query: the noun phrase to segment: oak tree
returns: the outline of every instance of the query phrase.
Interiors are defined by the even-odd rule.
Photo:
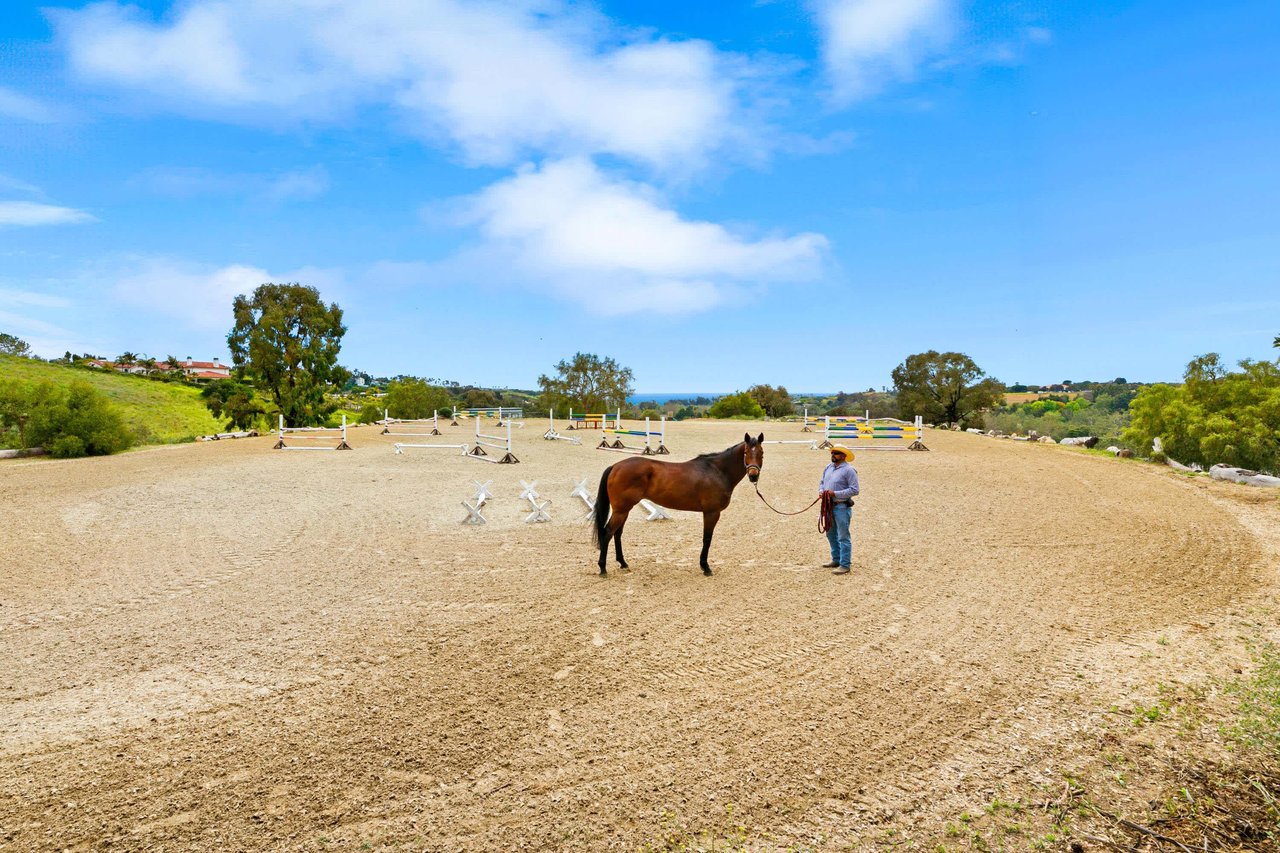
[[[233,302],[234,326],[227,339],[237,377],[249,380],[275,404],[289,426],[319,425],[337,407],[325,397],[328,392],[339,390],[348,373],[337,362],[341,340],[347,329],[342,323],[343,311],[336,303],[324,305],[316,289],[295,283],[282,284],[264,283],[257,288],[251,297],[237,296]]]

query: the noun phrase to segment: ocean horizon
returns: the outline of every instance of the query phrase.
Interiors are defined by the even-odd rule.
[[[715,399],[736,392],[731,390],[722,392],[638,392],[628,397],[628,403],[633,405],[639,402],[653,401],[660,404],[664,404],[672,400],[690,400],[700,397]],[[797,397],[821,397],[832,396],[837,392],[795,392],[790,396]]]

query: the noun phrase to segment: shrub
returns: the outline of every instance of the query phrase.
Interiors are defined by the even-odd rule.
[[[391,417],[405,419],[429,418],[435,410],[450,411],[453,400],[446,389],[415,378],[406,378],[391,383],[383,400],[383,404],[389,411]],[[497,405],[497,396],[488,390],[474,397],[484,401],[479,403],[470,403],[475,391],[468,394],[468,405],[482,407]],[[379,412],[378,419],[383,416]]]
[[[85,442],[77,435],[64,435],[55,439],[48,447],[49,455],[55,458],[75,458],[87,455]]]
[[[384,407],[381,401],[377,400],[371,400],[364,403],[360,409],[357,418],[357,423],[364,424],[370,424],[382,420],[384,416]]]
[[[739,392],[719,398],[708,410],[708,416],[714,418],[765,418],[765,411],[756,399],[747,392]]]
[[[1158,436],[1168,457],[1185,464],[1198,463],[1206,467],[1218,463],[1273,473],[1280,472],[1280,434],[1275,425],[1280,422],[1280,363],[1246,360],[1239,362],[1240,372],[1229,372],[1214,353],[1192,360],[1187,369],[1182,387],[1159,384],[1142,388],[1131,404],[1132,422],[1124,438],[1146,450]]]
[[[52,454],[64,458],[83,455],[105,455],[119,452],[133,445],[136,440],[113,405],[101,394],[87,384],[78,382],[65,387],[42,383],[31,388],[29,417],[26,427],[27,446],[43,446]]]

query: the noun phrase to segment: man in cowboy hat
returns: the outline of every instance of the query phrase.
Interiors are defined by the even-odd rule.
[[[831,463],[825,468],[820,481],[820,494],[832,496],[834,523],[826,532],[831,552],[831,560],[823,568],[831,568],[833,574],[842,575],[850,572],[852,552],[850,529],[853,497],[859,495],[859,482],[857,473],[851,464],[855,457],[852,451],[842,444],[833,444],[830,449]]]

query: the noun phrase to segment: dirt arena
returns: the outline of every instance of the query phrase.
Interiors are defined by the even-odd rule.
[[[599,433],[586,432],[583,446],[541,440],[543,425],[533,420],[515,434],[518,465],[486,465],[440,450],[397,456],[375,427],[351,430],[352,453],[276,453],[269,438],[159,448],[96,460],[0,462],[0,556],[0,848],[8,850],[381,850],[662,849],[674,837],[737,839],[751,849],[864,849],[895,827],[915,827],[916,839],[943,838],[943,822],[988,800],[1006,784],[1057,784],[1082,735],[1111,707],[1150,699],[1160,682],[1211,677],[1238,664],[1240,626],[1277,592],[1280,515],[1275,497],[1073,450],[929,431],[930,453],[860,452],[852,575],[832,577],[814,511],[790,519],[771,513],[744,479],[715,534],[709,579],[697,569],[702,519],[682,512],[662,523],[633,514],[624,539],[631,568],[600,579],[574,484],[585,477],[593,495],[601,470],[621,457],[593,449]],[[810,503],[827,455],[788,445],[768,446],[760,489],[781,510]],[[667,429],[674,460],[741,441],[740,423],[677,423]],[[494,480],[486,526],[461,526],[475,480]],[[520,478],[551,499],[552,523],[526,524]],[[766,439],[803,438],[798,424],[767,424]],[[454,441],[471,441],[467,428],[445,428]]]

